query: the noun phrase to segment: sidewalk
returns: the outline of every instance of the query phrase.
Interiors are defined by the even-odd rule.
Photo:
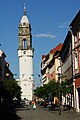
[[[68,118],[72,118],[70,120],[76,120],[80,120],[80,112],[75,112],[74,109],[69,110],[65,109],[64,109],[62,113],[61,111],[61,115],[59,115],[59,109],[51,110],[48,109],[50,108],[45,108],[41,106],[38,106],[41,108],[49,112],[52,112],[53,113],[63,117],[64,118],[66,119],[64,120],[69,120]]]

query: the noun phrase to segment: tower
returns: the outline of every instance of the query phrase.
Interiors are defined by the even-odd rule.
[[[24,15],[23,15],[19,24],[19,28],[18,26],[19,30],[18,36],[19,40],[18,52],[19,64],[19,70],[20,82],[22,94],[21,97],[23,99],[32,100],[32,91],[33,87],[32,89],[33,79],[33,51],[34,53],[32,46],[32,39],[31,30],[31,26],[27,17],[26,12],[26,8],[24,5]]]

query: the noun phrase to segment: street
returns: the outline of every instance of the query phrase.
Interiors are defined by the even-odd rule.
[[[45,108],[43,108],[39,107],[38,105],[36,110],[33,110],[30,106],[29,110],[25,109],[26,108],[21,108],[16,110],[16,114],[18,118],[15,119],[18,120],[80,120],[80,113],[78,113],[71,111],[63,111],[63,112],[60,116],[58,111],[51,111]]]

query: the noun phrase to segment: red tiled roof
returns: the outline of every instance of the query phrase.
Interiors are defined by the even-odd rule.
[[[59,44],[49,52],[52,54],[55,53],[57,50],[60,51],[62,47],[63,44],[61,43]]]

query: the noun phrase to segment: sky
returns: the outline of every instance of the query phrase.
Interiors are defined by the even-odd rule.
[[[1,43],[0,49],[4,51],[6,55],[6,60],[9,64],[10,66],[10,70],[14,73],[12,74],[17,74],[17,78],[19,77],[19,73],[18,54],[17,50],[18,48],[18,26],[21,19],[24,13],[24,3],[26,6],[27,12],[27,16],[31,25],[32,29],[32,44],[34,49],[34,67],[35,83],[38,84],[40,83],[40,78],[36,75],[39,74],[41,75],[41,62],[43,53],[45,55],[47,55],[50,51],[50,50],[57,46],[59,43],[63,43],[69,29],[69,25],[77,13],[80,9],[80,0],[0,0],[0,45]]]

